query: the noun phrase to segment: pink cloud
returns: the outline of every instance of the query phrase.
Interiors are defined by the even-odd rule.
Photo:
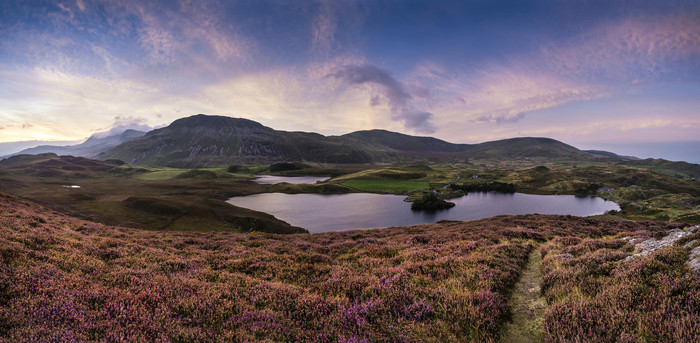
[[[697,60],[700,55],[700,20],[691,16],[677,15],[660,18],[653,17],[641,18],[630,18],[617,22],[607,23],[562,45],[544,47],[537,57],[543,62],[536,65],[539,70],[551,70],[560,75],[572,77],[602,77],[615,78],[622,81],[633,81],[637,82],[669,73],[668,63],[683,62],[693,59]]]
[[[457,72],[447,73],[444,68],[434,63],[426,62],[416,66],[411,77],[425,85],[436,95],[436,100],[430,107],[438,119],[443,115],[461,117],[462,123],[475,122],[502,124],[522,120],[531,112],[560,106],[575,101],[600,99],[623,92],[631,85],[661,79],[666,80],[684,76],[672,75],[679,70],[678,64],[697,64],[700,59],[700,22],[690,15],[678,15],[660,18],[628,18],[620,21],[604,23],[567,41],[557,41],[545,46],[533,53],[515,55],[502,64],[485,64],[461,73]]]
[[[312,43],[314,48],[320,52],[327,53],[330,51],[334,38],[337,27],[337,20],[335,10],[333,7],[333,2],[326,0],[320,2],[320,8],[312,25]]]

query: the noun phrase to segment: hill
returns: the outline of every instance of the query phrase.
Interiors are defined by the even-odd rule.
[[[623,156],[616,154],[612,152],[599,150],[583,150],[586,152],[595,155],[597,155],[609,157],[613,157],[617,159],[628,160],[639,160],[639,158],[638,157],[630,156]]]
[[[366,130],[364,131],[358,131],[340,136],[340,140],[346,143],[361,146],[371,147],[378,151],[386,150],[391,151],[414,152],[458,152],[467,150],[470,146],[466,144],[454,144],[430,137],[419,137],[383,130]]]
[[[106,162],[81,157],[67,156],[58,156],[53,153],[43,153],[45,154],[29,155],[25,154],[21,155],[16,155],[0,160],[0,173],[10,173],[15,175],[19,175],[45,177],[86,177],[107,172],[116,166]]]
[[[397,163],[420,162],[443,162],[462,161],[474,158],[502,159],[549,158],[555,157],[582,160],[592,160],[604,158],[613,158],[586,153],[571,146],[548,138],[516,138],[478,144],[455,144],[430,137],[418,137],[382,130],[359,131],[340,136],[325,136],[315,133],[278,131],[246,119],[200,114],[176,120],[169,126],[149,132],[142,137],[130,140],[97,156],[101,159],[120,159],[132,164],[186,167],[220,166],[234,164],[256,164],[289,161],[300,161],[343,164]]]
[[[0,158],[8,157],[12,155],[17,154],[21,151],[42,145],[47,145],[62,146],[79,144],[81,142],[73,141],[48,141],[30,140],[28,141],[0,142]]]
[[[511,159],[540,157],[542,158],[565,157],[573,159],[590,160],[595,157],[572,146],[550,138],[532,137],[520,137],[476,144],[465,151],[465,155],[470,157],[483,159],[494,158],[507,158]]]
[[[662,159],[639,159],[637,160],[620,162],[620,164],[627,166],[638,168],[653,170],[669,175],[681,178],[695,179],[700,178],[700,165],[681,161],[679,162],[669,161]]]

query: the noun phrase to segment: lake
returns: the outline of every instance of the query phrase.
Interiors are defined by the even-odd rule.
[[[331,177],[325,176],[320,177],[314,176],[288,177],[283,176],[263,175],[252,175],[256,178],[253,181],[259,184],[275,184],[284,182],[291,184],[314,184],[318,182],[324,181],[329,179]]]
[[[406,196],[380,194],[360,193],[324,195],[320,194],[300,194],[266,193],[230,198],[228,202],[237,206],[268,213],[295,226],[302,227],[313,233],[357,229],[402,226],[431,223],[441,220],[474,220],[504,214],[568,214],[578,216],[585,216],[601,214],[609,210],[620,210],[617,203],[592,196],[581,197],[570,195],[534,195],[518,193],[509,194],[486,192],[488,193],[470,193],[466,196],[449,200],[457,205],[450,209],[431,213],[427,212],[415,212],[410,209],[411,203],[403,201]]]

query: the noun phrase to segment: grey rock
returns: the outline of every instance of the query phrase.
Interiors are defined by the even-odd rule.
[[[700,246],[698,246],[691,250],[690,253],[688,263],[687,261],[688,266],[696,272],[700,272]]]
[[[654,239],[645,240],[640,243],[636,244],[631,241],[631,243],[635,244],[636,248],[641,249],[641,251],[626,258],[622,261],[627,261],[632,260],[636,258],[641,257],[648,255],[653,252],[662,248],[671,245],[679,239],[685,236],[692,234],[692,232],[685,230],[680,230],[676,229],[671,231],[668,235],[658,240]]]

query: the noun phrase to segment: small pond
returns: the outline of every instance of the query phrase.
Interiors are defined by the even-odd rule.
[[[275,184],[284,182],[291,184],[314,184],[318,182],[324,181],[330,178],[326,176],[317,177],[319,176],[311,176],[291,177],[268,175],[252,175],[255,177],[254,182],[261,184]]]
[[[607,211],[620,209],[617,203],[592,196],[554,195],[506,194],[490,192],[486,193],[470,193],[466,196],[449,200],[457,205],[453,208],[432,213],[411,211],[409,202],[403,201],[406,196],[362,193],[325,195],[319,194],[300,194],[266,193],[232,198],[227,201],[237,206],[268,213],[295,226],[303,227],[313,233],[357,229],[402,226],[431,223],[441,220],[474,220],[504,214],[568,214],[578,216],[602,214]]]

